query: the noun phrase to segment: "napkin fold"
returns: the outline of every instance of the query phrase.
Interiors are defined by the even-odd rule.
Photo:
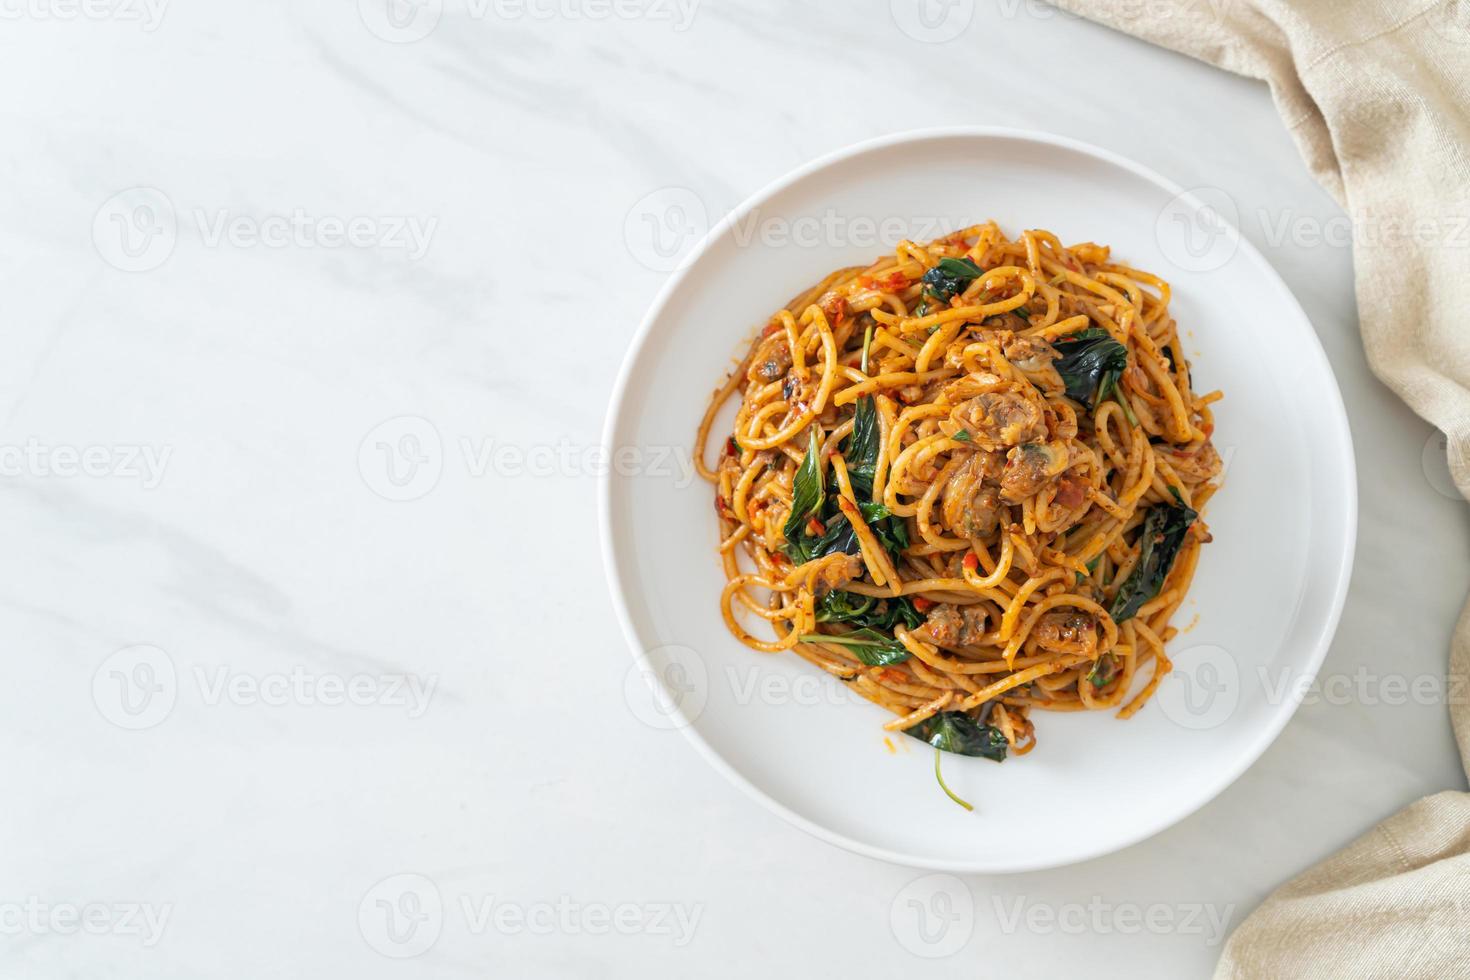
[[[1356,292],[1364,347],[1371,370],[1415,411],[1446,434],[1449,468],[1457,489],[1470,500],[1470,0],[1053,0],[1056,6],[1241,75],[1265,81],[1312,174],[1331,192],[1352,219]],[[1470,793],[1447,792],[1424,798],[1376,827],[1341,852],[1277,889],[1231,936],[1216,971],[1218,978],[1470,978]],[[1467,607],[1453,634],[1449,674],[1470,677],[1470,611]],[[1463,761],[1470,758],[1470,704],[1452,705],[1452,722]]]

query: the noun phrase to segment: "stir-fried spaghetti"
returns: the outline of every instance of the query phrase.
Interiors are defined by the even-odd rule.
[[[1164,650],[1209,532],[1196,514],[1214,491],[1221,460],[1210,443],[1215,392],[1196,396],[1169,303],[1170,286],[1152,274],[1111,262],[1107,246],[1065,245],[1047,231],[1027,231],[1013,241],[991,222],[921,245],[907,241],[871,266],[839,269],[776,312],[715,398],[698,428],[699,471],[714,483],[727,585],[720,600],[726,626],[746,645],[763,652],[792,650],[899,716],[886,725],[949,751],[998,759],[1035,747],[1031,710],[1111,709],[1126,719],[1147,701],[1171,666]],[[705,451],[716,414],[732,396],[740,399],[734,426],[711,469]],[[769,621],[776,637],[762,640],[741,624],[748,617]]]

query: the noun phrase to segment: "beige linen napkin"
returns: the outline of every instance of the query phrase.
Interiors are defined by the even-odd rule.
[[[1470,122],[1470,0],[1054,0],[1057,6],[1231,71],[1268,82],[1280,112],[1314,175],[1330,190],[1354,221],[1354,265],[1362,335],[1369,365],[1411,408],[1447,434],[1451,473],[1460,492],[1470,498]],[[1226,946],[1216,978],[1470,978],[1470,793],[1444,792],[1415,803],[1326,861],[1278,889],[1238,928]],[[1450,674],[1470,672],[1470,613],[1468,608],[1453,634]],[[1452,706],[1453,723],[1463,760],[1470,760],[1470,705]]]

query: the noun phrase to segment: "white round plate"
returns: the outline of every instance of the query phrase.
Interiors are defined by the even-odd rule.
[[[713,765],[764,805],[824,840],[896,863],[954,871],[1009,872],[1051,867],[1104,854],[1152,835],[1195,811],[1238,777],[1281,731],[1320,664],[1338,620],[1351,568],[1356,526],[1353,450],[1340,394],[1311,324],[1283,282],[1228,219],[1233,206],[1220,191],[1191,194],[1131,161],[1066,138],[1005,130],[965,128],[902,134],[861,145],[810,164],[759,193],[713,230],[666,284],[635,338],[615,390],[605,435],[614,460],[601,488],[603,546],[614,602],[638,663],[629,676],[629,701],[649,724],[681,729]],[[1031,754],[1002,762],[945,755],[945,780],[976,808],[968,813],[947,799],[935,782],[930,747],[879,727],[893,717],[794,655],[752,652],[727,634],[717,609],[722,585],[712,487],[667,460],[671,451],[687,461],[709,395],[772,311],[837,267],[869,262],[906,238],[925,240],[991,218],[1013,237],[1025,228],[1047,228],[1066,242],[1094,241],[1111,246],[1114,259],[1168,279],[1197,390],[1223,389],[1214,439],[1226,464],[1223,487],[1204,513],[1212,532],[1169,650],[1176,666],[1149,705],[1127,722],[1109,712],[1035,713],[1039,744]],[[639,699],[638,678],[657,680],[659,700]]]

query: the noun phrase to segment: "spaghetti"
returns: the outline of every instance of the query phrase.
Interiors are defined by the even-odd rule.
[[[714,397],[699,426],[696,455],[701,474],[714,483],[726,584],[720,599],[725,624],[743,643],[761,652],[793,651],[898,716],[883,727],[912,734],[942,750],[999,759],[1035,748],[1034,710],[1114,710],[1124,719],[1139,711],[1171,667],[1164,646],[1178,631],[1169,622],[1187,592],[1207,530],[1197,515],[1214,492],[1222,461],[1210,442],[1217,392],[1197,396],[1169,306],[1170,285],[1152,274],[1110,261],[1109,248],[1090,243],[1065,246],[1049,231],[1032,230],[1011,241],[992,221],[921,245],[908,241],[870,266],[839,269],[777,311]],[[705,451],[718,412],[738,398],[734,425],[711,469]],[[768,622],[774,638],[762,639],[742,624],[756,619]]]

